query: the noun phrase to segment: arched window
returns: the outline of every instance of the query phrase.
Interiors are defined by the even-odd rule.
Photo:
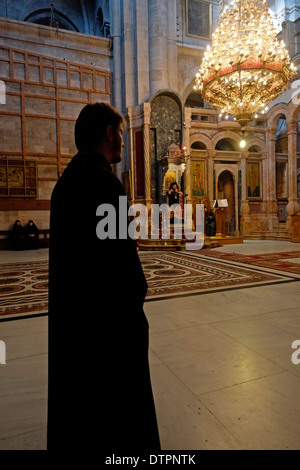
[[[193,108],[202,108],[204,107],[204,103],[200,93],[192,92],[191,92],[187,98],[185,104],[185,106]]]
[[[253,152],[257,153],[260,152],[260,148],[259,147],[255,145],[251,145],[248,149],[248,152]]]
[[[97,36],[108,37],[110,36],[110,25],[109,21],[104,18],[103,9],[99,8],[97,12],[95,24],[95,33]]]
[[[287,130],[286,117],[283,115],[281,115],[278,120],[277,123],[277,130],[275,136],[275,149],[276,153],[287,153],[288,149],[288,141]]]
[[[207,147],[206,146],[203,142],[197,141],[195,142],[191,145],[192,150],[193,149],[204,150],[206,150]]]
[[[234,151],[236,150],[236,146],[235,142],[231,139],[227,138],[225,138],[218,141],[215,147],[216,150],[230,151]]]
[[[73,31],[79,32],[79,31],[75,24],[68,18],[60,12],[53,8],[49,8],[37,10],[29,14],[24,20],[24,21],[42,25],[63,29]]]

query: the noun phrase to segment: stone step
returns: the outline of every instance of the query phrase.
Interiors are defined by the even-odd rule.
[[[182,251],[186,249],[186,243],[194,243],[195,239],[190,241],[184,238],[182,239],[158,239],[156,240],[148,238],[150,239],[138,239],[138,247],[140,251]],[[218,247],[222,245],[222,241],[215,239],[215,240],[205,236],[205,240],[203,248],[213,248]]]
[[[161,239],[156,240],[152,239],[139,239],[138,242],[138,246],[140,251],[162,251],[160,250],[167,251],[180,251],[185,249],[185,240],[167,239],[169,240]]]
[[[274,240],[289,241],[291,237],[284,229],[275,229],[277,230],[269,231],[254,231],[251,235],[247,235],[243,237],[246,239],[267,239]]]

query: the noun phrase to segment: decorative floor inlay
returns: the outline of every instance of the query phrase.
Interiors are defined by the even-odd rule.
[[[235,265],[217,260],[213,260],[201,255],[178,252],[158,252],[146,253],[142,252],[140,256],[148,284],[147,300],[153,299],[180,296],[187,294],[202,293],[206,293],[220,290],[257,285],[262,285],[277,282],[285,282],[294,278],[273,273],[262,270],[240,265]]]
[[[40,261],[38,262],[16,263],[0,265],[0,317],[10,315],[16,316],[25,315],[39,314],[48,312],[48,261]]]
[[[212,259],[201,254],[182,252],[156,252],[140,252],[139,254],[148,284],[148,289],[146,301],[224,290],[283,282],[289,282],[300,278],[292,274],[276,272],[239,263],[231,263],[232,260]],[[42,314],[48,314],[48,261],[37,261],[35,262],[13,263],[0,265],[0,319]],[[286,252],[284,257],[288,257]]]
[[[201,254],[209,257],[216,258],[229,261],[232,261],[273,269],[290,273],[300,274],[300,266],[299,261],[300,255],[300,251],[281,252],[275,253],[268,253],[262,254],[248,255],[233,253],[227,253],[215,251],[212,249],[201,249]]]

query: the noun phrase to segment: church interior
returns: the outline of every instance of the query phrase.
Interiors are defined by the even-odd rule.
[[[240,45],[238,55],[246,57],[238,76],[248,73],[247,64],[251,62],[252,75],[237,79],[233,44],[221,48],[218,36],[227,13],[230,22],[241,6],[251,9],[251,0],[82,0],[26,1],[0,0],[0,337],[7,349],[0,356],[0,450],[44,450],[46,446],[47,406],[47,293],[50,205],[52,190],[75,153],[74,126],[79,112],[87,103],[106,102],[116,107],[126,120],[122,161],[112,168],[125,187],[129,204],[143,204],[150,210],[152,204],[169,204],[171,184],[177,182],[182,204],[204,204],[206,215],[203,249],[187,251],[183,239],[138,240],[139,254],[149,287],[144,309],[150,326],[150,365],[162,450],[300,450],[300,361],[294,341],[300,340],[300,82],[297,69],[300,65],[300,8],[296,0],[258,0],[267,12],[284,64],[280,69],[270,46],[268,60],[262,61],[261,42],[272,34],[259,37],[257,24],[251,24],[248,43],[257,45],[256,63]],[[11,250],[9,234],[16,219],[24,225],[31,219],[39,229],[39,248],[34,250]],[[244,101],[253,89],[251,107],[261,92],[261,106],[254,112],[235,115],[230,112],[233,94],[241,96],[245,85]],[[224,110],[208,100],[223,95]],[[213,52],[220,53],[218,67],[213,59],[205,60]],[[223,77],[221,59],[228,62]],[[234,41],[234,26],[229,37]],[[210,73],[205,77],[204,63]]]

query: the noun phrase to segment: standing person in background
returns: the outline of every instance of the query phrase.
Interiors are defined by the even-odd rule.
[[[182,218],[183,210],[183,193],[179,190],[177,182],[172,182],[170,185],[168,192],[168,203],[170,207],[174,205],[180,205],[180,209],[181,213],[180,219]],[[177,215],[179,214],[178,213],[175,209],[175,212],[172,211],[170,215],[170,223],[173,224],[177,221],[178,221]]]
[[[49,287],[49,381],[48,404],[48,450],[88,452],[101,449],[107,456],[112,450],[119,453],[157,451],[160,446],[148,361],[148,323],[143,310],[143,305],[147,289],[147,285],[133,239],[110,238],[99,239],[96,234],[96,227],[99,221],[96,212],[99,205],[105,204],[115,209],[117,222],[119,218],[119,196],[125,196],[124,188],[118,178],[113,174],[111,165],[120,162],[123,145],[122,135],[124,126],[123,116],[108,103],[87,104],[79,114],[75,127],[75,141],[78,151],[54,187],[51,202]],[[84,222],[74,226],[75,220]],[[75,229],[70,233],[70,226]]]

